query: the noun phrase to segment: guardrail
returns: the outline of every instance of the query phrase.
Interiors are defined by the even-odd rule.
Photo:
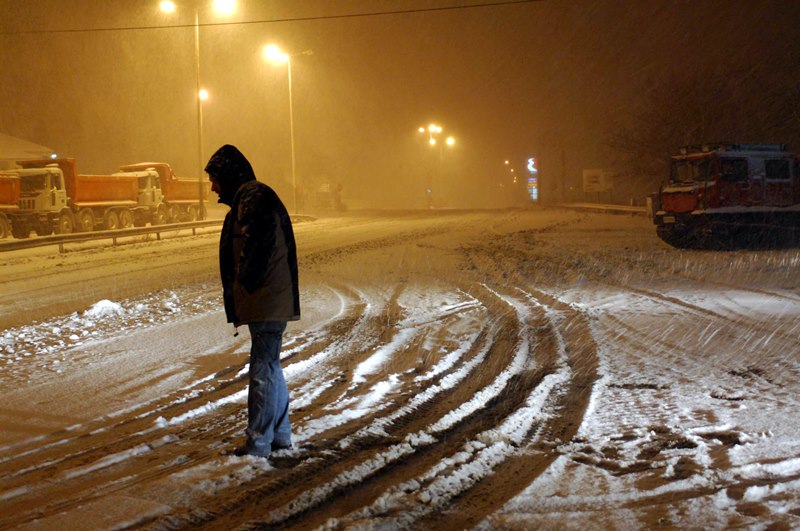
[[[168,224],[161,225],[110,230],[74,233],[68,234],[38,237],[27,239],[16,239],[4,241],[0,241],[0,252],[54,245],[58,245],[60,253],[64,253],[64,243],[78,243],[96,240],[111,239],[114,245],[118,244],[118,238],[151,234],[156,234],[156,238],[160,241],[162,233],[191,229],[194,236],[196,229],[221,225],[222,219],[209,220]]]
[[[627,214],[639,216],[647,216],[648,212],[647,207],[641,206],[634,206],[605,204],[583,203],[567,203],[560,206],[577,210],[590,211],[603,213],[620,214]]]
[[[116,247],[119,238],[151,234],[156,234],[156,238],[160,241],[162,233],[191,229],[193,236],[197,234],[197,229],[222,225],[223,219],[209,220],[177,223],[151,226],[112,230],[84,232],[22,239],[10,239],[0,242],[0,252],[54,245],[58,245],[60,253],[64,253],[64,243],[79,243],[97,240],[110,239]],[[311,221],[317,218],[304,215],[291,215],[292,223]]]

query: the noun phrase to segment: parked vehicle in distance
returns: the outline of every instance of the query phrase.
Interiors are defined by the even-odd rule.
[[[162,224],[166,222],[166,207],[156,171],[122,172],[106,175],[91,175],[78,173],[75,159],[70,158],[17,161],[20,169],[4,170],[4,173],[18,176],[20,183],[20,196],[17,209],[10,210],[5,214],[10,221],[13,235],[18,238],[27,238],[33,229],[38,235],[48,235],[54,232],[64,234],[76,231],[90,231],[101,228],[110,229],[143,226],[147,223]]]
[[[192,221],[205,218],[205,212],[200,213],[200,199],[201,187],[204,200],[208,198],[211,191],[209,181],[205,180],[199,183],[197,178],[178,177],[168,163],[158,162],[144,162],[120,167],[121,172],[142,172],[155,171],[158,175],[166,211],[167,222]]]
[[[0,238],[7,238],[11,236],[11,223],[7,215],[8,212],[19,210],[20,188],[20,177],[14,173],[4,172],[0,172]]]
[[[655,197],[653,220],[660,238],[674,247],[710,248],[721,247],[768,246],[800,243],[800,157],[781,144],[748,144],[718,143],[701,146],[687,146],[672,158],[669,178]]]

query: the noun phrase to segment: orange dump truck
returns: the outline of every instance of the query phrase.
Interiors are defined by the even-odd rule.
[[[8,212],[7,216],[11,222],[14,236],[20,238],[27,237],[33,229],[40,235],[94,230],[98,228],[113,229],[144,225],[148,222],[158,224],[166,222],[166,207],[159,184],[159,177],[156,171],[143,171],[121,172],[108,175],[87,175],[78,173],[75,159],[69,158],[18,161],[19,169],[5,171],[18,177],[20,181],[19,208]]]
[[[0,238],[7,238],[12,234],[11,229],[11,224],[7,215],[7,212],[19,210],[18,204],[20,196],[20,178],[14,173],[0,172]]]
[[[158,174],[166,211],[167,222],[192,221],[206,217],[204,212],[201,217],[200,213],[201,193],[203,202],[210,196],[210,183],[207,179],[199,183],[197,178],[177,177],[168,163],[158,162],[144,162],[120,167],[121,172],[149,172],[153,171]]]

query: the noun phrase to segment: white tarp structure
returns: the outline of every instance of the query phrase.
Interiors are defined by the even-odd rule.
[[[53,149],[1,133],[0,133],[0,169],[10,167],[17,160],[44,158],[50,157],[53,153]]]

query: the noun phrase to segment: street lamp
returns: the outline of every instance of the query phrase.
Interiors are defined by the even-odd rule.
[[[441,135],[444,130],[443,127],[434,123],[430,123],[427,127],[419,127],[418,131],[421,135],[428,134],[428,143],[431,147],[435,147],[438,143],[437,139],[437,135]],[[445,143],[450,149],[455,145],[456,139],[452,136],[448,136],[443,144],[439,144],[439,161],[438,168],[439,180],[442,180],[442,174],[444,146]],[[430,196],[429,200],[432,208],[432,181],[428,188]]]
[[[202,103],[210,97],[208,91],[201,87],[200,62],[199,11],[195,7],[194,12],[194,49],[197,114],[198,136],[198,162],[200,170],[198,177],[199,205],[198,216],[200,220],[204,219],[204,193],[203,178],[205,163],[203,153],[203,114]],[[213,5],[214,11],[223,15],[230,15],[236,10],[236,0],[214,0]],[[177,4],[171,0],[162,0],[159,5],[161,12],[171,14],[177,12]]]
[[[276,44],[269,44],[263,48],[263,56],[265,60],[273,64],[278,65],[286,63],[287,67],[288,84],[289,104],[290,137],[291,159],[291,164],[293,195],[293,213],[297,215],[297,194],[296,171],[295,148],[293,117],[292,86],[291,63],[291,57],[299,55],[312,55],[314,51],[308,50],[291,55],[284,52]]]
[[[510,166],[510,161],[505,159],[504,164],[510,175],[512,182],[512,183],[516,184],[517,182],[517,177],[514,168]],[[503,186],[502,182],[501,181],[501,186]]]

